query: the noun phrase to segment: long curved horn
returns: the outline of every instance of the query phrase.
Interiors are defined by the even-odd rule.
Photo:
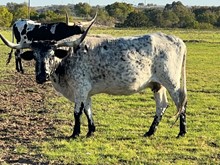
[[[30,44],[26,43],[20,44],[15,44],[9,41],[1,34],[0,35],[1,40],[5,43],[4,44],[13,49],[21,49],[30,48]]]
[[[91,23],[84,33],[81,35],[81,37],[75,40],[71,41],[65,41],[65,39],[58,41],[56,45],[54,46],[58,47],[62,47],[63,46],[76,48],[78,45],[79,47],[79,45],[85,38],[88,32],[95,21],[95,20],[94,18],[92,23],[91,21]]]
[[[96,19],[97,15],[97,10],[96,13],[92,20],[87,22],[80,22],[80,25],[84,26],[88,26],[89,25]]]
[[[66,23],[68,26],[72,26],[76,24],[72,22],[69,22],[69,16],[67,11],[65,9],[66,17]]]
[[[69,17],[67,11],[65,9],[66,15],[66,24],[69,25]]]

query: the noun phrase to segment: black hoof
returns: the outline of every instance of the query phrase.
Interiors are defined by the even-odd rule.
[[[88,138],[92,137],[93,135],[94,137],[94,132],[88,132],[86,136]]]
[[[78,138],[80,133],[73,133],[72,135],[67,138],[69,139],[77,139]]]
[[[148,131],[148,133],[147,131],[144,135],[144,137],[149,137],[153,135],[154,133]]]
[[[76,139],[80,136],[78,135],[72,135],[68,137],[67,136],[67,140]]]
[[[176,138],[180,138],[185,136],[186,132],[180,132]]]

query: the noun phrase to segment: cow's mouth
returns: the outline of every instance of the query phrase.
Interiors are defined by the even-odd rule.
[[[36,80],[37,84],[42,84],[46,82],[46,80]]]
[[[37,84],[41,84],[45,83],[48,79],[47,80],[46,76],[36,76],[36,80]]]

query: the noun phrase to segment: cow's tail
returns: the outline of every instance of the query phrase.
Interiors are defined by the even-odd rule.
[[[181,75],[182,79],[182,83],[180,95],[180,102],[181,100],[180,104],[181,102],[179,109],[179,114],[182,113],[184,113],[186,109],[187,99],[187,94],[186,79],[186,62],[187,50],[186,47],[183,55],[182,68],[182,73]]]
[[[8,54],[8,60],[7,58],[6,64],[9,64],[12,57],[13,51],[13,49],[11,49],[11,50]],[[14,43],[14,30],[12,26],[12,43]]]
[[[186,47],[183,54],[182,68],[181,73],[181,79],[182,83],[181,81],[180,98],[179,96],[180,100],[180,104],[178,106],[178,110],[175,116],[176,120],[175,121],[171,126],[172,127],[174,126],[179,117],[181,113],[185,113],[186,109],[187,101],[187,95],[186,80],[186,58],[187,52]]]
[[[185,106],[187,103],[187,94],[186,79],[186,62],[187,50],[185,50],[184,57],[183,57],[182,72],[182,89],[183,95],[182,102],[182,106]]]

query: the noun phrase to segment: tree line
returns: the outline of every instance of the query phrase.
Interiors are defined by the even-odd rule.
[[[15,3],[9,3],[5,6],[0,6],[0,27],[10,27],[16,20],[21,18],[25,19],[30,17],[30,19],[40,22],[54,22],[65,21],[65,15],[67,11],[68,15],[75,19],[86,18],[92,18],[97,10],[98,12],[97,24],[105,26],[126,27],[148,27],[171,28],[186,28],[205,29],[220,28],[220,7],[207,7],[193,6],[191,7],[185,6],[179,1],[171,4],[167,4],[163,7],[155,6],[157,5],[135,6],[122,2],[116,2],[112,4],[102,7],[103,6],[91,6],[87,3],[83,3],[63,5],[56,5],[41,7],[31,7],[29,12],[28,8],[26,3],[19,4]]]

